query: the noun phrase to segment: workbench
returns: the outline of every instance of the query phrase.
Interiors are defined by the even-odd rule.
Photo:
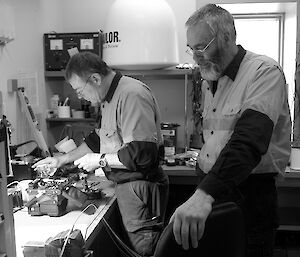
[[[95,205],[96,209],[92,206],[87,209],[85,213],[81,213],[82,208],[78,207],[69,200],[66,209],[67,214],[57,217],[51,217],[47,215],[39,216],[31,216],[25,206],[25,208],[14,213],[16,247],[17,257],[23,257],[23,246],[35,246],[37,250],[39,245],[41,249],[48,238],[56,236],[59,233],[71,229],[77,218],[79,218],[74,226],[74,229],[79,229],[85,239],[85,248],[93,250],[93,245],[96,239],[103,228],[102,223],[99,223],[104,216],[109,221],[113,216],[111,213],[115,208],[114,184],[103,177],[103,189],[102,191],[103,195],[102,199],[96,200],[90,200],[84,205],[86,206],[90,203]],[[107,247],[104,243],[103,248]]]
[[[94,256],[117,256],[117,250],[106,231],[101,221],[104,216],[116,232],[120,232],[120,226],[121,222],[116,200],[114,193],[114,185],[110,184],[104,191],[105,197],[96,203],[97,209],[94,215],[82,214],[75,226],[77,228],[81,230],[82,234],[86,239],[86,249],[90,249],[94,251]],[[80,210],[68,205],[67,207],[68,213],[60,217],[39,216],[37,217],[28,215],[26,208],[14,214],[15,223],[16,239],[17,257],[23,257],[23,247],[29,241],[44,242],[50,237],[54,236],[60,232],[70,229],[80,213]],[[285,176],[277,180],[278,195],[279,201],[280,229],[294,231],[300,231],[300,203],[299,199],[300,193],[300,172],[291,172],[288,168]],[[194,168],[183,166],[175,166],[173,167],[165,166],[163,167],[169,177],[170,183],[170,196],[166,215],[166,219],[170,218],[176,208],[187,199],[195,190],[197,183],[197,175]]]

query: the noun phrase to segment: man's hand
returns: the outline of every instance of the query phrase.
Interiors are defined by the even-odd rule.
[[[57,169],[58,168],[63,164],[62,160],[58,157],[48,157],[46,158],[41,160],[32,165],[32,167],[36,172],[37,170],[38,175],[45,178],[51,176],[53,176]]]
[[[89,172],[94,170],[100,167],[99,162],[101,155],[96,153],[89,153],[87,154],[75,161],[74,162],[75,165],[79,167],[77,168],[81,168]]]
[[[205,226],[205,222],[212,209],[213,198],[200,189],[197,189],[193,195],[184,203],[176,209],[170,220],[170,222],[174,221],[173,228],[173,232],[177,243],[182,246],[185,250],[189,249],[189,243],[191,243],[192,247],[197,249],[198,245],[198,242],[201,238],[203,234]],[[191,242],[188,242],[190,238]]]
[[[38,167],[47,165],[50,168],[59,168],[61,165],[62,164],[60,159],[57,157],[48,157],[46,158],[41,160],[32,165],[32,168],[36,170]]]

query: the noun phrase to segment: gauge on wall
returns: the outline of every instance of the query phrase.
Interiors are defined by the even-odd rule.
[[[61,39],[54,39],[50,40],[50,50],[63,50],[63,40]]]
[[[93,44],[93,39],[81,39],[80,42],[80,49],[83,50],[89,50],[94,49]]]

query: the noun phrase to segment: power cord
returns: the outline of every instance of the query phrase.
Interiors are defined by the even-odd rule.
[[[11,186],[12,185],[17,184],[17,185],[20,190],[20,185],[19,187],[20,182],[18,181],[14,181],[12,182],[8,184],[7,183],[7,188]]]
[[[87,232],[89,228],[93,223],[97,217],[97,214],[87,227],[85,231],[84,239],[86,240],[87,236]],[[101,212],[106,206],[105,204],[100,211],[99,209],[99,213],[101,213]]]
[[[90,204],[86,206],[77,217],[68,233],[63,245],[63,246],[60,253],[59,257],[62,257],[66,247],[68,241],[72,232],[73,232],[75,225],[76,224],[78,220],[81,216],[88,208],[92,206],[96,211],[97,209],[97,208],[94,204]]]

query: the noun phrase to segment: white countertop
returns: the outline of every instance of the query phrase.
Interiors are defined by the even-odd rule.
[[[58,233],[70,229],[78,217],[78,219],[73,229],[80,229],[85,240],[87,240],[95,229],[98,223],[115,200],[113,183],[104,180],[105,187],[102,191],[104,196],[101,200],[93,200],[93,202],[97,208],[96,212],[93,211],[93,206],[88,208],[89,213],[95,213],[90,215],[85,213],[80,214],[83,208],[79,208],[72,204],[68,203],[67,208],[67,213],[59,217],[51,217],[47,215],[39,216],[31,216],[28,212],[27,207],[14,213],[16,247],[17,257],[23,257],[23,246],[31,242],[37,242],[37,245],[42,245],[50,237],[55,237]]]

